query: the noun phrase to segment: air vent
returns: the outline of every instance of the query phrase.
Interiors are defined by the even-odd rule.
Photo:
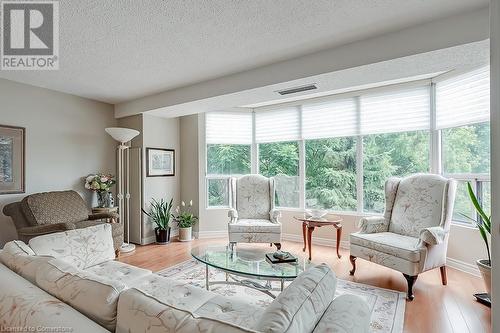
[[[297,93],[312,90],[317,89],[317,88],[316,84],[308,84],[310,85],[301,86],[283,90],[277,91],[280,95],[285,95]]]

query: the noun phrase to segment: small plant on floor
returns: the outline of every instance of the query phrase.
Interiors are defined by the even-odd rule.
[[[142,208],[143,213],[147,215],[150,219],[156,226],[155,231],[157,243],[164,244],[170,242],[170,222],[172,217],[174,217],[171,212],[173,204],[173,198],[168,203],[163,199],[158,200],[152,199],[149,212]]]
[[[484,210],[476,196],[470,183],[467,183],[468,193],[471,201],[476,211],[479,218],[477,220],[469,216],[462,214],[460,214],[475,223],[484,242],[488,259],[477,260],[477,264],[480,270],[484,280],[488,293],[490,293],[491,283],[491,255],[489,241],[489,237],[491,237],[491,216],[487,215]]]
[[[174,217],[180,229],[179,233],[179,239],[182,241],[188,241],[192,239],[191,232],[192,234],[192,226],[197,223],[198,219],[191,211],[193,206],[192,199],[187,206],[183,200],[181,203],[182,208],[178,206],[176,209],[177,216]]]

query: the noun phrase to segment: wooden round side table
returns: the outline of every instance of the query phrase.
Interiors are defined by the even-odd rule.
[[[302,223],[303,239],[304,243],[303,252],[305,252],[307,245],[309,254],[309,261],[312,257],[312,234],[316,227],[331,226],[336,229],[336,252],[339,259],[341,258],[339,251],[342,232],[342,218],[336,215],[328,214],[321,218],[314,218],[306,214],[294,216],[294,219]],[[306,240],[306,233],[307,235],[307,243]]]

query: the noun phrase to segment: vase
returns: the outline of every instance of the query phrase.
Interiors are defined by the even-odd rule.
[[[96,207],[103,208],[107,207],[108,193],[109,192],[103,191],[97,191],[97,196],[98,206]]]
[[[488,294],[491,295],[491,266],[487,264],[489,263],[487,259],[482,259],[484,260],[477,260],[477,265],[481,274]]]
[[[179,228],[179,241],[185,242],[187,241],[191,241],[192,239],[192,227],[187,227],[189,228]]]
[[[155,228],[156,243],[161,245],[168,244],[170,241],[170,227],[166,229]]]
[[[113,208],[114,206],[114,198],[112,192],[107,192],[106,203],[106,207],[109,208]]]

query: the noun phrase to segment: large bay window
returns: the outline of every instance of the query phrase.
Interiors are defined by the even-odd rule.
[[[469,181],[487,211],[490,205],[489,78],[488,66],[461,74],[332,96],[323,97],[233,113],[217,112],[206,114],[207,194],[207,206],[225,207],[229,204],[227,179],[231,176],[254,173],[276,178],[276,206],[293,209],[320,208],[336,211],[384,212],[384,183],[387,178],[421,172],[439,173],[457,179],[459,183],[454,215],[454,221],[467,222],[462,214],[475,217],[465,187]]]

